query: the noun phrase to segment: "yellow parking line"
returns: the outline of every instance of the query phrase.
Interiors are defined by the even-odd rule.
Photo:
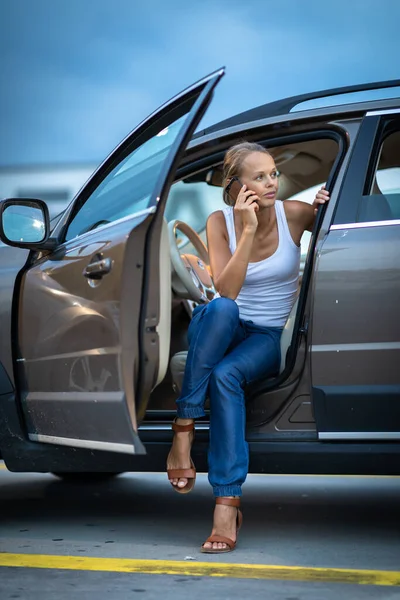
[[[400,586],[400,571],[393,571],[287,566],[278,565],[244,564],[201,562],[151,560],[71,556],[28,554],[18,554],[0,553],[0,567],[13,567],[59,569],[159,574],[193,576],[227,577],[234,578],[320,582],[389,586]]]
[[[7,468],[4,463],[0,463],[0,470],[7,470]]]

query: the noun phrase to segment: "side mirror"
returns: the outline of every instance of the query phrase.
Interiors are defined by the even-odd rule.
[[[0,201],[0,238],[2,242],[8,245],[27,249],[38,250],[46,248],[46,243],[49,237],[50,231],[49,211],[45,202],[41,200],[23,198],[19,199],[11,198]]]

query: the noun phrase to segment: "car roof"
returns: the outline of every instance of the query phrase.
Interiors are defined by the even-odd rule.
[[[387,88],[400,87],[400,79],[392,80],[347,86],[298,95],[271,102],[240,113],[219,122],[195,134],[192,139],[203,136],[225,129],[243,124],[288,114],[300,116],[302,112],[307,111],[291,112],[297,105],[319,99],[328,97],[361,92],[365,92]],[[340,113],[354,111],[354,104],[360,102],[360,99],[356,99],[352,102],[346,103],[340,103]],[[368,100],[369,107],[373,108],[374,102],[381,106],[382,98],[372,100]],[[318,108],[316,112],[322,115],[327,111],[328,106]]]

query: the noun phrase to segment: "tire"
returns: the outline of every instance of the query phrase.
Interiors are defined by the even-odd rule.
[[[53,472],[52,474],[66,482],[71,483],[87,484],[98,483],[106,482],[120,474],[119,472]]]

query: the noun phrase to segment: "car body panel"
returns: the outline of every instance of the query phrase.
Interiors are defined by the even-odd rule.
[[[16,277],[26,262],[29,252],[28,250],[19,249],[8,246],[0,242],[0,276],[1,280],[0,293],[0,329],[1,333],[0,340],[0,361],[12,383],[14,382],[14,374],[11,343],[12,306]],[[0,394],[3,392],[0,388]]]

